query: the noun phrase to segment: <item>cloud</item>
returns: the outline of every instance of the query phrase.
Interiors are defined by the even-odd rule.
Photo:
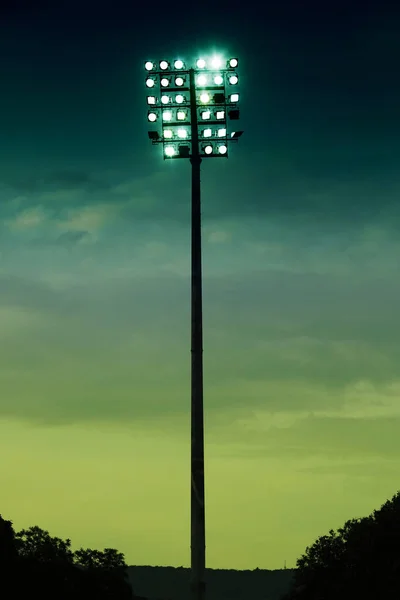
[[[213,244],[222,244],[228,241],[230,237],[228,233],[225,231],[220,230],[210,231],[207,237],[208,241]]]
[[[43,248],[52,246],[69,247],[73,245],[97,241],[99,235],[103,229],[112,224],[121,209],[120,205],[103,202],[99,202],[95,204],[83,205],[76,207],[51,207],[50,203],[44,208],[42,204],[18,210],[11,216],[4,220],[4,225],[9,232],[20,235],[20,239],[12,242],[20,246],[25,244],[32,247]]]
[[[81,232],[83,231],[89,234],[95,234],[106,225],[110,222],[117,212],[119,207],[108,203],[101,203],[94,205],[84,206],[79,208],[67,210],[64,218],[58,220],[57,225],[59,228],[68,232]]]
[[[85,242],[88,239],[89,235],[88,231],[82,231],[76,230],[78,231],[68,231],[63,233],[55,239],[55,244],[58,245],[68,246],[77,244],[81,242]]]
[[[12,219],[4,221],[6,225],[12,230],[18,231],[29,230],[37,228],[41,226],[46,222],[49,217],[48,214],[41,205],[39,205],[34,207],[26,209],[16,213],[15,217]]]
[[[34,416],[47,415],[49,419],[98,420],[153,419],[155,409],[160,419],[186,415],[189,380],[188,349],[190,314],[189,277],[156,273],[139,276],[96,269],[96,263],[72,285],[66,280],[62,286],[55,276],[54,284],[3,274],[0,282],[2,306],[36,315],[36,320],[17,331],[1,354],[2,367],[10,372],[20,372],[1,403],[3,411]],[[234,421],[238,412],[263,408],[275,412],[284,411],[319,410],[322,405],[335,409],[348,403],[348,389],[362,382],[371,386],[377,396],[387,394],[388,386],[397,384],[400,355],[396,318],[400,289],[395,281],[383,280],[378,290],[374,280],[357,280],[345,277],[262,271],[244,276],[206,276],[204,282],[204,353],[208,411]],[[162,246],[152,245],[146,251],[159,257]],[[30,373],[29,379],[21,375],[27,368]]]
[[[23,174],[19,173],[18,177],[8,176],[3,174],[2,179],[4,183],[21,192],[36,193],[41,193],[48,190],[48,188],[67,190],[85,190],[89,192],[96,192],[110,189],[110,184],[95,174],[77,169],[70,169],[54,170],[46,168],[38,169],[33,173],[27,173]]]

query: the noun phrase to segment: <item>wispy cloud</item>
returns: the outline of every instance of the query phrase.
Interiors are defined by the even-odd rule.
[[[37,228],[42,226],[49,218],[48,212],[40,205],[34,207],[23,210],[16,213],[13,219],[9,219],[5,221],[6,226],[8,226],[11,230],[20,231],[29,230]]]

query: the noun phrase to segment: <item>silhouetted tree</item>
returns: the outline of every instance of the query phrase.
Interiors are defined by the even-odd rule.
[[[74,552],[74,563],[85,568],[93,569],[100,568],[110,571],[116,569],[122,571],[126,570],[127,566],[125,562],[124,555],[116,550],[111,548],[105,548],[103,551],[81,548]]]
[[[73,553],[70,547],[71,543],[71,539],[63,540],[60,538],[50,536],[49,532],[42,529],[37,526],[33,526],[26,530],[22,530],[16,534],[16,543],[19,556],[25,558],[33,558],[38,561],[42,562],[61,563],[67,563],[72,564],[73,560]]]
[[[102,551],[81,548],[74,554],[71,549],[71,541],[52,536],[46,531],[36,526],[14,533],[12,522],[4,520],[0,515],[0,598],[16,600],[24,600],[28,597],[39,597],[43,600],[55,600],[86,600],[90,598],[98,600],[129,600],[134,597],[131,588],[126,579],[126,565],[123,554],[114,549],[106,548]]]
[[[18,555],[16,547],[15,533],[13,527],[12,521],[6,520],[0,515],[0,563],[4,566],[14,562],[17,560]]]
[[[132,591],[127,579],[127,567],[123,554],[112,548],[105,548],[103,551],[81,548],[74,553],[74,561],[76,565],[85,570],[97,588],[97,592],[101,598],[108,598],[129,599],[133,597]]]
[[[322,536],[310,547],[306,548],[305,554],[298,559],[292,590],[281,599],[284,600],[353,600],[358,597],[367,600],[376,600],[376,598],[400,598],[400,491],[380,508],[367,517],[349,520],[335,533],[332,529],[328,535]]]

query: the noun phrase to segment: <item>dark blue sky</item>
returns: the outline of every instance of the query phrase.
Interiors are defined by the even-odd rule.
[[[373,2],[327,4],[290,2],[268,3],[219,2],[205,8],[189,3],[180,8],[152,2],[151,8],[118,0],[114,2],[40,2],[28,7],[6,11],[1,23],[1,74],[3,90],[0,100],[2,141],[0,148],[5,179],[11,179],[16,168],[21,180],[21,169],[28,173],[37,164],[39,169],[49,162],[92,173],[103,168],[150,173],[157,153],[147,144],[142,71],[142,60],[148,56],[195,54],[213,48],[227,50],[241,57],[241,80],[243,85],[242,126],[246,131],[241,150],[234,153],[232,160],[248,176],[233,185],[251,188],[253,193],[246,203],[234,198],[229,204],[232,211],[326,212],[329,218],[359,218],[363,213],[376,214],[378,200],[370,197],[376,186],[387,187],[395,176],[398,160],[400,83],[396,74],[400,47],[395,9]],[[361,179],[368,184],[369,197],[335,197],[335,207],[305,198],[304,189],[318,194],[332,183],[350,184]],[[212,165],[209,170],[220,169],[220,165]],[[391,201],[380,198],[379,204]]]

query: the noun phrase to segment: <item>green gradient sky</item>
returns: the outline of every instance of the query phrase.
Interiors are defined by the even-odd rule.
[[[267,9],[264,26],[249,14],[249,24],[236,44],[241,21],[231,12],[227,23],[221,6],[207,37],[201,42],[199,31],[182,18],[186,35],[170,44],[149,43],[133,14],[99,12],[93,29],[81,14],[78,28],[73,14],[7,15],[0,43],[1,54],[9,59],[1,75],[7,84],[0,100],[0,437],[1,515],[12,519],[17,529],[37,524],[56,535],[72,538],[73,546],[118,547],[130,564],[189,565],[189,450],[190,350],[189,164],[163,163],[158,150],[147,146],[142,61],[152,54],[175,55],[179,46],[190,54],[218,44],[243,57],[243,83],[266,97],[264,117],[256,121],[250,93],[245,94],[243,109],[245,134],[228,161],[204,162],[203,171],[205,420],[206,433],[207,567],[245,569],[290,567],[313,540],[352,517],[366,515],[399,490],[400,447],[399,194],[399,87],[393,83],[395,37],[389,14],[360,19],[349,10],[343,17],[303,14]],[[261,63],[269,66],[262,84],[258,76]],[[219,36],[218,27],[223,21],[231,33]]]

